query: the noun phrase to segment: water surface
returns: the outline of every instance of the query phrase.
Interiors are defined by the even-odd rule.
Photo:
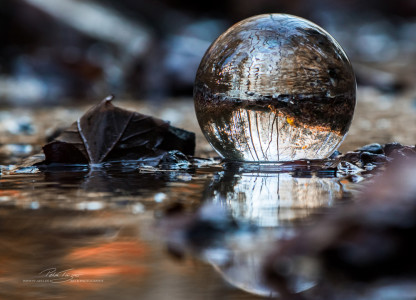
[[[321,173],[309,170],[266,172],[227,168],[215,161],[204,166],[193,166],[184,170],[172,170],[156,169],[150,166],[124,163],[107,164],[100,167],[91,168],[87,166],[55,167],[39,171],[28,167],[17,172],[9,171],[10,167],[3,166],[0,182],[0,209],[1,235],[0,260],[4,264],[0,275],[0,297],[6,299],[180,299],[256,299],[255,294],[265,296],[273,294],[261,278],[260,261],[276,238],[291,235],[297,226],[308,226],[308,216],[319,213],[320,208],[333,206],[346,197],[345,187],[333,173]],[[205,205],[219,206],[234,219],[257,229],[244,236],[234,237],[219,245],[178,261],[167,252],[167,238],[158,225],[166,214],[166,209],[180,202],[189,212]],[[246,247],[256,242],[256,247]]]

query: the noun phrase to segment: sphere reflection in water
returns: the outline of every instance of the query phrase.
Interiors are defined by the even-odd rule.
[[[264,277],[264,260],[270,252],[271,247],[277,246],[269,240],[269,244],[262,244],[264,241],[254,239],[250,241],[253,248],[250,250],[242,251],[240,247],[233,250],[231,260],[222,265],[211,262],[217,272],[230,284],[252,294],[269,297],[276,297],[280,295],[266,284]],[[299,293],[309,289],[315,285],[314,280],[309,278],[299,276],[291,288],[295,293]]]
[[[332,205],[335,201],[343,196],[344,192],[336,177],[320,177],[319,173],[304,172],[290,173],[270,173],[248,172],[236,173],[230,170],[226,170],[216,175],[206,190],[207,199],[223,206],[238,220],[243,222],[248,221],[262,227],[260,231],[248,237],[234,239],[225,246],[226,251],[221,251],[229,253],[228,260],[221,263],[217,261],[208,259],[228,283],[253,294],[273,297],[278,295],[265,283],[263,275],[263,267],[270,250],[277,246],[276,238],[283,240],[293,235],[295,226],[301,226],[302,222],[291,223],[291,221],[305,218],[318,209]],[[302,292],[314,286],[315,278],[311,278],[306,274],[300,274],[291,287],[294,292]],[[328,176],[331,174],[322,174]]]
[[[267,249],[257,246],[255,251],[241,251],[241,249],[234,249],[232,257],[226,264],[220,265],[211,262],[217,272],[219,272],[224,279],[229,283],[234,286],[249,293],[269,297],[274,297],[278,296],[278,293],[272,290],[264,281],[262,272],[263,260],[268,253]],[[305,285],[301,290],[311,287]]]
[[[328,157],[339,145],[348,131],[354,113],[356,87],[354,74],[348,58],[338,43],[324,30],[310,21],[286,14],[266,14],[252,17],[237,23],[220,36],[205,53],[197,72],[194,89],[195,109],[200,126],[207,140],[222,157],[232,160],[247,161],[287,161],[301,159],[322,159]]]
[[[215,179],[211,187],[210,193],[214,202],[219,202],[226,205],[236,219],[249,220],[262,227],[275,227],[284,222],[305,217],[318,208],[328,206],[332,204],[334,200],[342,197],[343,191],[336,178],[324,178],[313,175],[309,175],[309,177],[295,177],[288,173],[266,173],[262,174],[254,173],[250,173],[236,174],[232,172],[226,173]]]

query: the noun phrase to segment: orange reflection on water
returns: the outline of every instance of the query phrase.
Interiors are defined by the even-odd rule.
[[[146,268],[144,267],[136,266],[138,267],[132,266],[122,265],[124,266],[114,266],[100,267],[82,268],[78,269],[73,273],[83,276],[91,278],[99,278],[107,276],[118,275],[140,275],[146,273]]]
[[[141,279],[148,271],[148,267],[143,265],[143,260],[149,252],[148,247],[139,241],[116,241],[112,242],[106,243],[91,246],[76,248],[67,255],[66,259],[73,268],[67,273],[75,279],[64,283],[78,289],[91,290],[102,289],[104,283],[105,286],[118,284],[122,281],[136,281]]]
[[[17,190],[7,189],[3,190],[0,190],[0,197],[14,197],[19,198],[21,195],[22,194],[21,191]]]
[[[118,259],[122,259],[129,255],[129,258],[136,257],[140,257],[145,255],[148,251],[147,247],[142,243],[138,241],[117,241],[98,245],[78,248],[74,250],[69,254],[67,258],[71,260],[83,260],[85,259],[98,261]]]
[[[136,281],[141,278],[141,275],[147,274],[147,268],[143,266],[136,266],[123,265],[119,266],[90,267],[80,268],[75,269],[68,272],[69,275],[73,275],[75,279],[68,281],[64,282],[65,285],[70,286],[77,289],[84,290],[99,290],[110,285],[119,284],[121,280],[126,282],[126,279],[133,281]]]

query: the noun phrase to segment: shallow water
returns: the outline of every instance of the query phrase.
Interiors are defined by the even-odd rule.
[[[109,164],[90,169],[86,166],[66,167],[55,167],[40,171],[28,167],[17,172],[10,171],[10,167],[3,166],[0,182],[0,209],[1,235],[0,260],[3,266],[0,276],[0,295],[2,299],[116,299],[211,299],[217,297],[224,299],[255,299],[254,294],[267,295],[273,293],[262,283],[259,262],[272,242],[281,235],[290,235],[294,227],[307,225],[307,216],[318,212],[320,208],[334,205],[348,194],[343,184],[331,173],[321,173],[309,170],[285,172],[275,172],[237,168],[226,168],[214,161],[209,164],[205,161],[205,166],[193,166],[185,170],[162,170],[135,164]],[[258,229],[243,237],[235,238],[215,248],[205,249],[203,253],[178,261],[167,253],[166,235],[162,234],[158,224],[163,219],[164,211],[175,203],[181,203],[191,211],[209,203],[223,208],[237,220]],[[258,244],[255,249],[246,246],[254,241]]]

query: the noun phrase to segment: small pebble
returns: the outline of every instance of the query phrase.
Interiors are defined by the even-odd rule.
[[[384,152],[383,148],[380,144],[376,143],[372,143],[374,144],[369,144],[362,147],[358,149],[357,150],[357,151],[362,152],[367,152],[377,154],[384,154]]]

